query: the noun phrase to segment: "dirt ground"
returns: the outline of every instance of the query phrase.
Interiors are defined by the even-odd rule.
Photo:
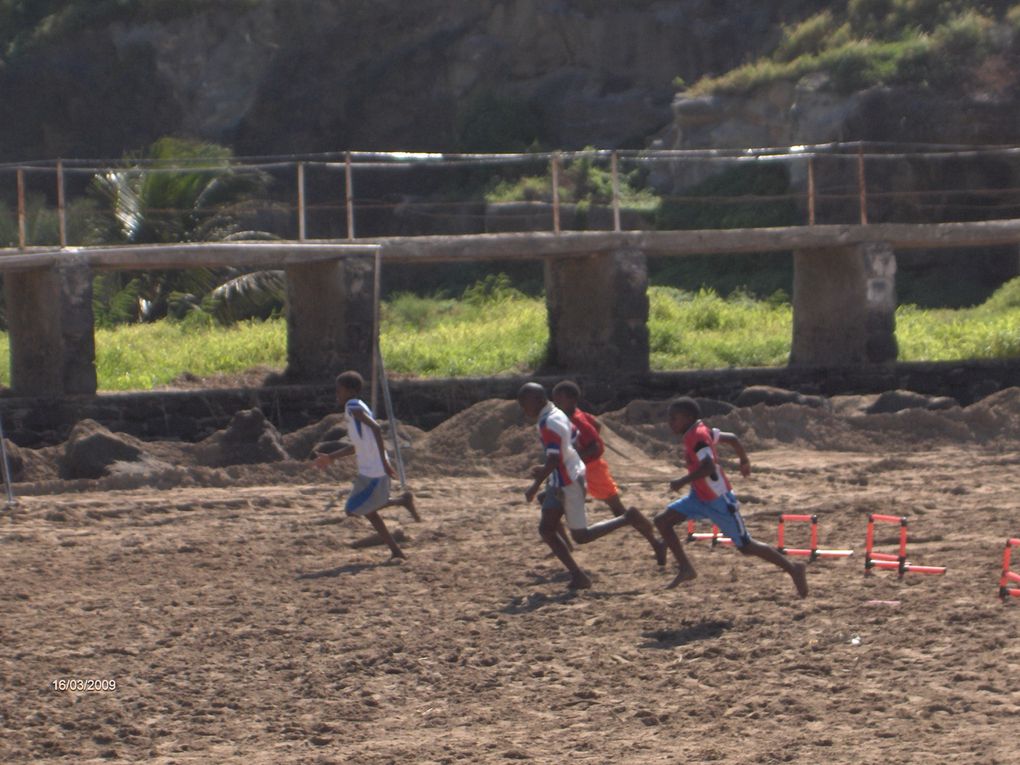
[[[1019,763],[1015,725],[1020,716],[1020,599],[1001,604],[996,589],[1005,538],[1020,535],[1018,399],[1015,393],[997,402],[1009,414],[992,418],[993,406],[946,413],[839,418],[792,405],[722,418],[750,445],[754,473],[748,480],[731,470],[751,534],[774,544],[779,512],[818,513],[822,546],[855,548],[855,557],[809,565],[810,597],[799,601],[785,573],[726,548],[695,542],[687,547],[701,577],[677,590],[665,591],[673,567],[657,568],[646,543],[628,528],[576,552],[595,580],[593,589],[575,594],[537,536],[537,510],[523,502],[523,470],[537,455],[511,408],[481,409],[431,433],[410,452],[409,472],[424,522],[414,524],[403,510],[385,511],[389,524],[403,533],[407,562],[389,563],[383,547],[357,545],[370,531],[364,522],[345,518],[335,499],[350,472],[318,473],[251,468],[237,484],[113,490],[101,484],[15,486],[26,496],[0,519],[0,763],[150,762],[155,763],[600,763]],[[619,416],[608,457],[627,500],[652,515],[670,499],[666,483],[674,475],[660,427]],[[863,545],[866,512],[909,515],[911,561],[949,567],[945,576],[863,574]],[[116,681],[116,690],[54,690],[63,681]],[[877,535],[882,550],[893,551],[899,531],[890,525]],[[806,529],[791,524],[787,544],[806,541]],[[609,517],[604,507],[589,504],[592,520]]]

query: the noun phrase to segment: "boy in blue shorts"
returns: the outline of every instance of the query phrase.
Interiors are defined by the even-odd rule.
[[[687,496],[668,505],[666,509],[655,517],[655,524],[677,561],[679,570],[668,589],[696,578],[697,573],[684,552],[673,526],[691,519],[706,519],[716,525],[742,554],[756,556],[781,568],[791,576],[800,597],[807,597],[808,589],[805,564],[792,562],[775,548],[755,540],[747,532],[729,481],[719,463],[716,445],[723,442],[733,448],[739,458],[741,475],[750,476],[750,460],[736,435],[710,428],[701,420],[700,408],[694,399],[684,397],[671,402],[668,411],[668,421],[671,431],[682,438],[688,474],[669,483],[671,491],[678,491],[686,485],[692,486]]]
[[[354,371],[347,371],[336,377],[336,395],[338,403],[343,404],[348,436],[353,445],[330,454],[319,454],[313,463],[323,470],[338,459],[355,454],[358,472],[345,506],[346,515],[365,517],[390,549],[392,558],[407,558],[391,535],[378,511],[391,506],[404,506],[416,521],[420,521],[411,492],[406,492],[397,499],[390,499],[391,479],[397,476],[385,450],[381,428],[367,404],[359,398],[364,383],[360,374]]]

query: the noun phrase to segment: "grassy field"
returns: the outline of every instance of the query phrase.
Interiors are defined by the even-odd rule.
[[[401,296],[384,305],[382,345],[391,374],[427,377],[488,375],[525,372],[540,364],[547,339],[545,302],[508,290],[495,290],[456,300]],[[138,390],[168,384],[185,372],[201,377],[217,374],[235,374],[254,367],[284,368],[286,361],[286,326],[282,320],[238,324],[229,328],[198,322],[162,322],[98,330],[96,336],[98,378],[101,390]],[[693,293],[654,286],[650,291],[651,364],[657,370],[783,365],[790,347],[792,309],[788,303],[755,300],[736,294],[724,299],[709,290]],[[1020,279],[1013,279],[981,306],[965,309],[924,310],[902,305],[896,315],[901,361],[1020,357]],[[9,384],[7,336],[0,334],[0,383]]]

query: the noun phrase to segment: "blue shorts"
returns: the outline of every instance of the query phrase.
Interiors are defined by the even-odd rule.
[[[351,491],[346,502],[345,511],[347,515],[363,516],[380,509],[386,505],[389,499],[391,481],[387,475],[373,478],[358,474],[355,478]]]
[[[668,505],[667,509],[681,514],[689,519],[706,519],[719,528],[723,534],[731,539],[735,547],[743,547],[751,540],[739,511],[737,499],[731,491],[711,501],[701,500],[692,490],[690,494]]]

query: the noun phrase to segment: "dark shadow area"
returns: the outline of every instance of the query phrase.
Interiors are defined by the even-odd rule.
[[[682,626],[678,629],[663,629],[642,633],[642,637],[648,638],[649,642],[641,643],[639,648],[669,649],[699,641],[713,639],[719,637],[726,631],[733,627],[733,622],[728,620],[709,620]]]
[[[386,564],[382,563],[354,563],[338,567],[316,571],[300,573],[294,578],[297,580],[305,580],[327,578],[333,578],[348,574],[355,574],[368,569],[373,569]]]

